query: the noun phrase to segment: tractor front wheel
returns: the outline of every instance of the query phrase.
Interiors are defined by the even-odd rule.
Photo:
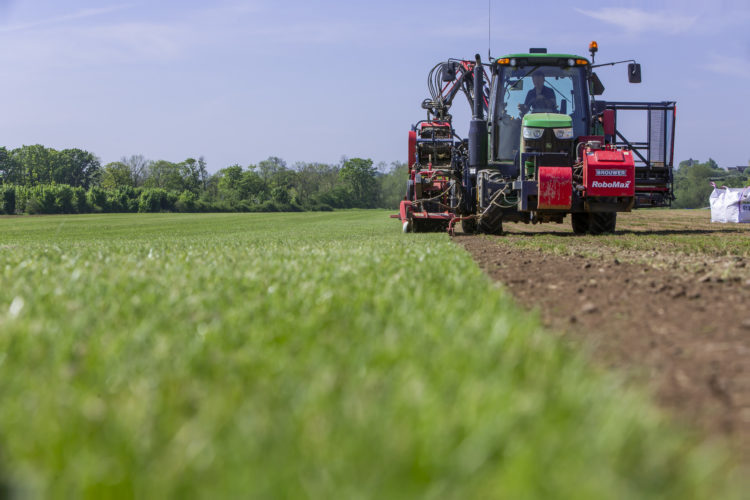
[[[589,227],[590,213],[572,213],[571,218],[573,232],[580,235],[588,233]]]
[[[595,212],[590,214],[591,216],[589,228],[589,232],[594,235],[609,233],[614,233],[616,225],[616,220],[617,212]]]

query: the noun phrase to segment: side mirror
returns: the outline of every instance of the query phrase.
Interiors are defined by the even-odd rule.
[[[567,100],[563,99],[560,105],[560,114],[567,114]]]
[[[641,68],[640,64],[636,63],[629,63],[628,66],[628,79],[630,83],[641,83]]]
[[[450,62],[442,63],[442,82],[453,82],[456,78],[456,68],[454,64]]]
[[[591,94],[597,96],[602,95],[605,89],[604,85],[600,81],[596,73],[592,73],[590,81],[590,90]]]
[[[509,89],[509,90],[514,91],[518,91],[523,90],[524,85],[522,84],[524,83],[522,79],[520,79],[513,82],[511,82]]]

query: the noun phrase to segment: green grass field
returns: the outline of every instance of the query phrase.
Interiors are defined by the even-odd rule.
[[[355,211],[324,214],[116,215],[0,218],[0,485],[0,496],[80,498],[576,498],[732,498],[727,464],[719,451],[699,446],[695,438],[671,427],[641,394],[625,388],[618,377],[596,371],[554,334],[542,331],[536,318],[518,309],[508,295],[483,275],[468,255],[444,234],[404,235],[384,211]]]

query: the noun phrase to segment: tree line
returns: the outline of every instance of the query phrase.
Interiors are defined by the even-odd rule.
[[[190,158],[176,163],[163,160],[151,161],[140,155],[134,155],[102,166],[95,154],[79,149],[54,150],[38,144],[10,150],[0,146],[0,212],[7,214],[36,213],[144,212],[165,211],[283,211],[328,210],[343,208],[396,208],[404,193],[407,173],[406,165],[398,162],[374,165],[372,159],[344,158],[336,164],[298,162],[290,166],[281,158],[272,157],[247,167],[233,165],[210,174],[203,158]]]
[[[283,211],[328,210],[343,208],[396,208],[404,195],[407,175],[407,165],[398,162],[374,165],[371,159],[344,158],[337,164],[299,162],[289,166],[282,158],[270,157],[252,166],[233,165],[210,174],[204,158],[189,158],[177,163],[163,160],[151,161],[140,155],[133,155],[103,166],[93,153],[79,149],[54,150],[38,144],[14,149],[0,148],[0,214],[33,213],[149,212],[168,211],[204,212],[215,211]],[[710,158],[705,162],[690,160],[681,162],[674,172],[675,208],[698,208],[707,206],[712,182],[731,187],[750,185],[750,167],[743,172],[723,170]]]

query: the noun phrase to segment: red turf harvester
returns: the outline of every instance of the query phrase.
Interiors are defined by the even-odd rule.
[[[465,232],[501,233],[503,221],[533,223],[560,222],[570,213],[574,232],[596,234],[615,231],[616,213],[642,207],[668,207],[673,199],[672,173],[676,102],[610,102],[596,99],[605,89],[593,69],[627,62],[629,82],[641,82],[641,68],[634,60],[593,65],[598,44],[590,43],[591,59],[569,54],[548,54],[546,49],[533,49],[523,54],[511,54],[483,64],[478,54],[474,61],[450,59],[433,67],[427,79],[431,97],[422,102],[428,118],[415,124],[409,133],[408,152],[409,180],[398,216],[406,233],[452,229],[459,220]],[[449,110],[457,93],[463,92],[473,109],[468,139],[461,139],[454,130]],[[646,112],[646,140],[630,142],[618,128],[618,116],[627,111]]]

